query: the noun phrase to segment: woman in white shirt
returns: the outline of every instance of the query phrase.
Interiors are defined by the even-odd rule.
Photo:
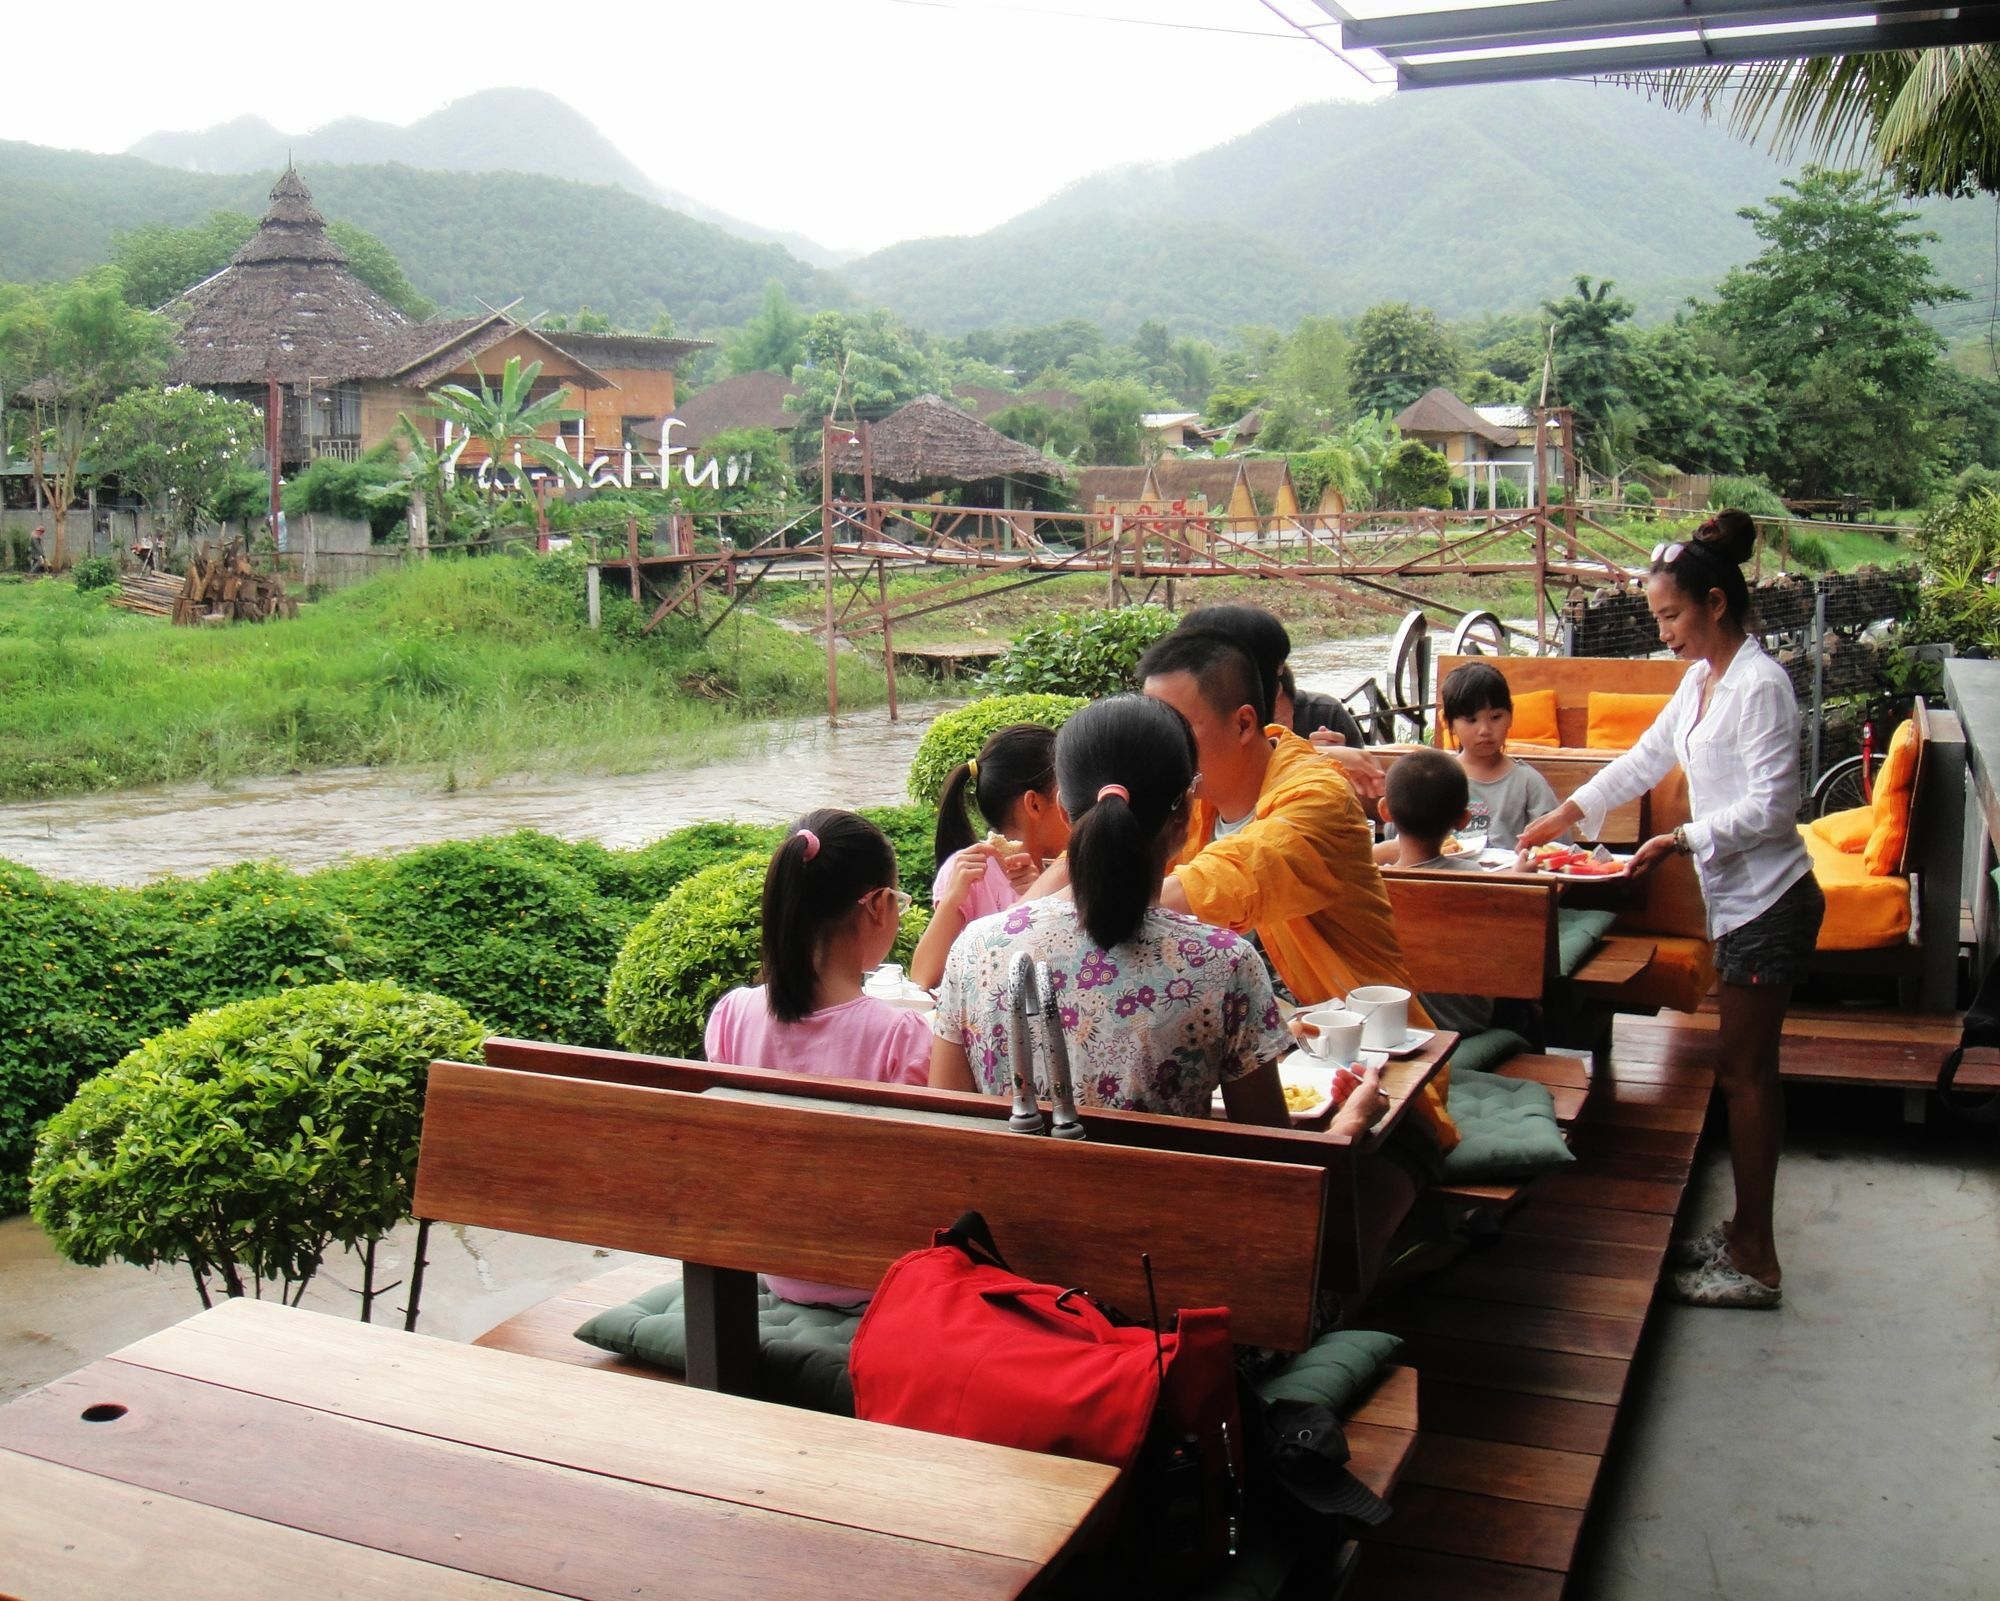
[[[1799,712],[1790,679],[1745,630],[1750,596],[1740,567],[1755,548],[1755,524],[1734,508],[1703,524],[1690,541],[1657,547],[1645,588],[1665,648],[1693,664],[1673,698],[1636,746],[1520,835],[1522,848],[1546,842],[1576,824],[1593,836],[1608,811],[1643,794],[1679,764],[1688,774],[1692,822],[1641,844],[1631,870],[1643,873],[1673,852],[1691,856],[1702,888],[1720,981],[1716,1080],[1728,1106],[1736,1215],[1676,1249],[1675,1292],[1695,1305],[1771,1308],[1780,1304],[1780,1268],[1773,1238],[1773,1193],[1784,1129],[1778,1060],[1784,1014],[1813,954],[1825,904],[1796,827],[1799,798]]]

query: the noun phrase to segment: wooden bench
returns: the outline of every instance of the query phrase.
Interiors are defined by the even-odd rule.
[[[1412,987],[1421,992],[1480,995],[1495,998],[1539,1000],[1559,971],[1557,956],[1557,884],[1547,879],[1385,867],[1382,871]]]

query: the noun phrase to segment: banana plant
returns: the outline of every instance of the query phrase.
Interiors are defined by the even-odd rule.
[[[542,467],[568,486],[583,482],[582,465],[555,444],[540,437],[540,429],[579,419],[581,411],[567,404],[572,392],[566,387],[539,399],[530,398],[543,366],[539,360],[523,366],[518,356],[507,360],[497,389],[490,388],[475,363],[477,390],[453,383],[429,392],[423,414],[445,421],[471,441],[482,445],[495,468],[511,464],[518,453],[523,462]],[[529,490],[524,476],[512,486],[524,494]],[[494,489],[489,472],[488,494]]]

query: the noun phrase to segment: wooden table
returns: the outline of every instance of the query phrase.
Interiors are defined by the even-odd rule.
[[[236,1597],[587,1598],[766,1596],[792,1588],[878,1597],[1015,1597],[1063,1556],[1116,1479],[1113,1469],[540,1361],[253,1301],[228,1301],[0,1408],[0,1593],[28,1601],[125,1595],[167,1601]]]

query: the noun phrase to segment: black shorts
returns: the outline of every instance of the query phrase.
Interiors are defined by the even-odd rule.
[[[1805,980],[1825,911],[1825,897],[1813,874],[1808,872],[1792,885],[1771,906],[1745,924],[1717,938],[1714,946],[1718,975],[1723,982],[1743,986],[1793,985]]]

